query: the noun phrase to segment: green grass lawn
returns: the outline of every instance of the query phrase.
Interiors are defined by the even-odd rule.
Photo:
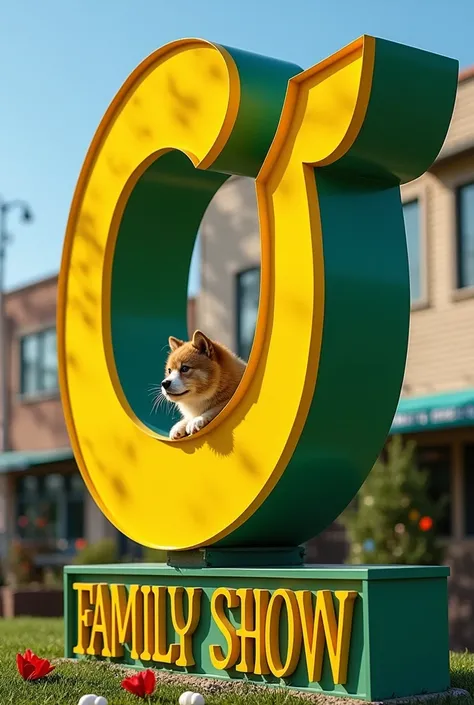
[[[123,705],[144,702],[121,689],[120,682],[123,677],[123,669],[103,663],[93,663],[87,660],[77,664],[63,661],[56,662],[56,670],[43,681],[32,683],[24,682],[17,672],[15,659],[17,652],[23,653],[28,647],[40,656],[54,660],[63,657],[63,620],[31,619],[10,620],[0,620],[0,705],[77,705],[79,698],[86,693],[93,693],[106,697],[111,705]],[[284,689],[275,690],[251,689],[239,694],[219,682],[200,689],[209,705],[236,705],[244,702],[248,705],[300,705],[305,702]],[[457,654],[451,656],[452,686],[466,689],[474,697],[474,654]],[[152,703],[171,704],[177,705],[179,695],[190,688],[185,685],[178,686],[167,682],[158,681],[157,691],[151,700]]]

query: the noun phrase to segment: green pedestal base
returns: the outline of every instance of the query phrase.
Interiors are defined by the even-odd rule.
[[[301,545],[296,547],[266,548],[220,548],[212,547],[187,551],[168,551],[167,565],[176,568],[259,568],[274,568],[303,566],[304,562],[305,550]]]
[[[117,625],[112,619],[113,604],[108,604],[111,585],[125,586],[128,595],[132,586],[183,587],[185,592],[178,591],[184,606],[184,621],[188,616],[188,588],[201,588],[198,604],[199,618],[190,642],[195,665],[184,667],[143,658],[143,645],[138,659],[132,659],[130,637],[133,618],[137,635],[148,629],[148,639],[154,640],[153,632],[164,613],[157,615],[153,589],[138,590],[138,598],[129,604],[129,626],[123,655],[110,660],[140,667],[159,667],[210,677],[241,680],[270,685],[284,684],[293,688],[369,700],[376,700],[445,691],[449,686],[447,583],[448,569],[443,567],[365,566],[310,566],[290,568],[183,568],[154,564],[132,564],[128,565],[72,566],[65,568],[66,657],[74,657],[80,628],[85,648],[89,647],[92,628],[96,626],[94,641],[96,653],[101,651]],[[237,630],[239,665],[244,641],[238,634],[242,623],[241,604],[244,589],[263,590],[268,599],[275,590],[286,589],[296,629],[292,641],[295,657],[292,672],[282,679],[271,673],[261,675],[236,669],[220,670],[211,663],[210,646],[220,646],[225,657],[230,648],[211,611],[212,596],[219,587],[236,590],[237,605],[224,613]],[[334,683],[334,665],[329,657],[328,640],[337,648],[337,635],[325,629],[322,619],[316,631],[319,635],[315,658],[322,657],[322,670],[318,681],[312,683],[307,672],[313,644],[299,636],[304,620],[301,608],[302,590],[313,593],[311,610],[316,612],[316,601],[323,591],[330,591],[329,600],[333,606],[339,630],[341,626],[340,592],[351,591],[354,606],[349,630],[347,676],[342,678],[342,683]],[[259,634],[260,648],[264,654],[272,640],[278,644],[280,662],[286,663],[288,649],[288,611],[282,601],[278,610],[274,599],[273,622],[278,625],[271,638],[270,608],[266,615],[255,610],[251,616]],[[166,647],[181,640],[173,625],[170,593],[166,591]],[[250,638],[249,663],[254,666],[255,639]],[[102,604],[99,598],[98,584],[107,584],[102,590]],[[118,618],[127,618],[124,602]],[[149,599],[147,617],[143,599]]]

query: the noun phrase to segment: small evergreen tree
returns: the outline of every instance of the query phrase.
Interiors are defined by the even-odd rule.
[[[341,520],[346,529],[350,545],[349,563],[360,564],[432,565],[442,562],[442,553],[436,531],[437,523],[443,515],[446,497],[435,503],[429,496],[429,474],[416,466],[414,442],[404,445],[400,437],[394,437],[388,445],[386,461],[378,460],[354,501],[342,515]]]

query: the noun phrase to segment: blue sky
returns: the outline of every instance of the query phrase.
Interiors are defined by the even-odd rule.
[[[474,0],[325,0],[294,0],[290,2],[275,0],[178,0],[164,2],[159,0],[3,0],[0,29],[1,96],[0,101],[0,194],[9,199],[21,197],[29,201],[36,216],[32,225],[20,225],[12,218],[9,225],[16,239],[9,248],[6,280],[8,288],[54,273],[58,269],[66,220],[77,177],[91,139],[106,108],[126,77],[142,59],[164,43],[181,37],[194,36],[293,61],[306,68],[364,33],[386,38],[457,58],[462,68],[474,63]],[[197,287],[197,277],[194,271],[192,286]]]

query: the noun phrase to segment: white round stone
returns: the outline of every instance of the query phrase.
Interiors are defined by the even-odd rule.
[[[205,705],[205,701],[203,696],[199,693],[193,693],[190,700],[190,705]]]
[[[108,705],[108,703],[107,699],[102,696],[97,696],[94,702],[94,705]]]
[[[189,691],[185,691],[187,692],[182,693],[179,698],[179,705],[191,705],[191,698],[193,695],[193,693]]]
[[[78,705],[95,705],[95,703],[97,696],[94,694],[86,694],[81,697],[79,701]]]

